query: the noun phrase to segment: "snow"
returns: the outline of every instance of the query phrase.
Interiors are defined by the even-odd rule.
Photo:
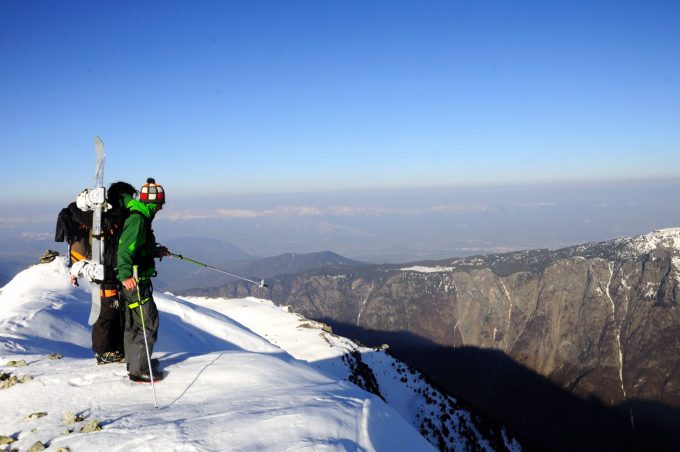
[[[452,405],[456,402],[439,394],[435,396],[436,390],[422,379],[418,373],[382,351],[359,346],[349,339],[332,334],[327,326],[290,312],[288,308],[276,306],[271,301],[252,298],[226,300],[187,296],[186,300],[203,307],[213,309],[240,323],[284,350],[295,358],[306,362],[324,374],[336,379],[347,379],[348,367],[339,364],[346,355],[354,351],[361,352],[363,361],[371,368],[378,382],[381,395],[398,413],[413,426],[426,417],[436,421],[441,415],[439,404],[444,400]],[[454,408],[452,418],[446,427],[453,432],[472,431],[478,450],[494,450],[475,426],[469,411]],[[453,434],[453,440],[446,446],[451,450],[468,450],[472,447]],[[504,436],[506,449],[511,450],[522,450],[516,440]],[[426,392],[439,399],[433,406],[426,404]],[[297,334],[291,334],[296,329]],[[408,450],[400,448],[395,450]]]
[[[359,312],[357,316],[356,326],[360,326],[360,319],[366,305],[374,289],[374,284],[372,281],[371,286],[371,287],[366,296],[362,302]]]
[[[0,293],[0,371],[21,377],[29,373],[32,379],[0,391],[0,433],[17,439],[10,447],[25,450],[40,440],[52,450],[65,446],[73,450],[325,450],[433,450],[431,446],[402,415],[384,401],[341,378],[341,356],[354,345],[346,339],[326,334],[324,339],[316,325],[299,328],[306,321],[269,302],[254,299],[218,301],[180,299],[168,294],[155,294],[161,317],[160,336],[154,352],[169,376],[156,385],[159,409],[154,409],[151,387],[128,382],[124,364],[96,365],[90,349],[90,330],[87,325],[90,297],[86,288],[71,288],[62,257],[51,263],[33,266],[16,276]],[[80,434],[80,427],[94,419],[99,422],[103,430]],[[67,410],[85,418],[70,426],[63,418]],[[26,360],[26,367],[8,367],[11,361]],[[44,417],[26,421],[28,414],[46,412]],[[51,353],[63,354],[63,359],[49,359]]]
[[[413,267],[402,268],[399,270],[404,271],[409,271],[423,273],[449,272],[453,271],[453,267],[446,267],[438,266],[434,267],[420,266],[411,266]]]
[[[665,247],[676,251],[680,251],[680,228],[669,228],[667,229],[660,229],[644,235],[633,237],[630,239],[633,249],[639,254],[645,254],[659,247]]]
[[[680,257],[676,256],[672,258],[672,265],[675,272],[675,279],[677,284],[680,285]]]

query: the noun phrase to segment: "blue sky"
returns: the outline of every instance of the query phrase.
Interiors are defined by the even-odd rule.
[[[93,136],[100,135],[108,148],[106,181],[125,179],[136,185],[152,175],[173,195],[303,192],[356,189],[680,177],[680,1],[648,2],[380,1],[211,1],[49,1],[0,1],[0,202],[68,199],[91,182],[94,163]]]

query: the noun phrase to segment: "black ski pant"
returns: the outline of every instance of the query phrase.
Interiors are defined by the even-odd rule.
[[[124,348],[124,337],[123,333],[124,323],[124,319],[123,312],[119,305],[118,298],[117,283],[102,283],[100,292],[101,294],[101,305],[100,314],[97,320],[92,327],[92,349],[97,354],[101,354],[109,352],[123,352]]]
[[[153,288],[150,280],[146,279],[138,282],[139,293],[137,289],[130,291],[122,287],[122,292],[125,309],[125,327],[124,334],[125,358],[129,374],[148,375],[149,371],[144,335],[145,328],[150,358],[157,339],[159,320],[158,311],[153,296]],[[142,323],[145,325],[143,330]]]

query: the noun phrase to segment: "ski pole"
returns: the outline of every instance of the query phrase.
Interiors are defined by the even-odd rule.
[[[168,252],[169,255],[189,262],[197,265],[217,271],[228,275],[257,285],[261,288],[268,287],[265,283],[263,279],[258,282],[226,271],[192,259],[184,257],[184,256],[170,252]]]
[[[136,288],[138,299],[138,304],[144,339],[147,358],[148,365],[152,388],[154,400],[154,407],[158,408],[155,389],[154,379],[149,350],[144,319],[142,307],[141,293],[139,288],[138,267],[137,265],[133,265],[133,276],[135,280],[136,284]]]

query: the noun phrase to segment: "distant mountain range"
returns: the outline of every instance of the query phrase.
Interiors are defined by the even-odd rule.
[[[528,444],[542,450],[645,450],[680,450],[680,308],[680,228],[657,231],[643,236],[587,244],[556,250],[537,250],[398,265],[349,265],[314,269],[298,274],[270,278],[268,290],[237,282],[218,288],[190,291],[205,296],[242,296],[253,294],[291,307],[307,317],[327,322],[339,333],[371,345],[388,342],[396,356],[428,373],[443,387],[522,435]]]
[[[302,254],[288,253],[266,258],[259,258],[249,255],[233,245],[217,240],[191,237],[171,240],[163,244],[173,252],[238,275],[259,280],[281,275],[301,273],[311,269],[325,269],[337,267],[363,265],[363,263],[345,258],[330,251]],[[185,293],[194,288],[211,287],[222,285],[234,280],[234,278],[176,258],[165,258],[157,265],[159,274],[155,285],[158,289],[178,293]]]
[[[300,273],[312,269],[364,265],[360,262],[348,259],[329,251],[303,254],[287,253],[272,257],[260,258],[250,255],[236,246],[217,239],[193,237],[183,237],[164,241],[163,245],[175,253],[239,275],[260,279],[280,275]],[[57,250],[61,254],[66,254],[66,244],[54,242],[52,236],[42,235],[29,235],[0,239],[0,287],[7,283],[19,272],[29,266],[36,263],[47,249]],[[229,276],[174,258],[165,258],[157,264],[159,274],[155,284],[158,290],[182,293],[194,288],[219,286],[235,280]]]

